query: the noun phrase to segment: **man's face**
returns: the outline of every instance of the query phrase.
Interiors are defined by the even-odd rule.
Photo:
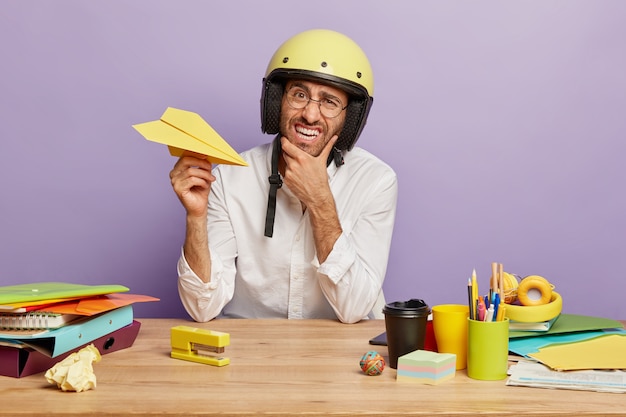
[[[280,132],[291,142],[313,156],[318,156],[333,135],[338,134],[343,127],[345,119],[345,112],[342,108],[348,105],[348,96],[343,90],[330,86],[309,81],[299,80],[289,80],[286,85],[282,101],[281,110]],[[303,108],[297,109],[288,102],[287,95],[297,96],[301,101],[310,98]],[[328,114],[328,109],[334,105],[339,105],[341,110],[336,117],[327,117],[324,113]],[[322,104],[327,109],[321,108]]]

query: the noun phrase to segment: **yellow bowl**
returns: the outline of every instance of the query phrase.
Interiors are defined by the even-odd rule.
[[[548,321],[559,315],[562,310],[562,298],[559,293],[552,291],[551,302],[542,305],[530,306],[525,306],[508,304],[504,304],[505,308],[505,316],[512,320],[520,322],[539,322]]]

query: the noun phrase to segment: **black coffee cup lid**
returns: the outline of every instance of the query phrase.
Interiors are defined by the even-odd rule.
[[[408,317],[427,316],[430,312],[430,308],[423,300],[419,299],[411,299],[407,301],[398,301],[386,304],[383,309],[383,313],[388,315]]]

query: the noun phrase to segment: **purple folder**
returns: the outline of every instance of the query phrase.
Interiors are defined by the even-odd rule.
[[[139,321],[134,320],[128,325],[81,346],[73,350],[52,358],[34,349],[27,347],[15,347],[0,345],[0,375],[18,378],[34,374],[43,372],[50,368],[74,352],[87,345],[93,343],[102,355],[130,347],[134,342],[139,332],[141,324]]]

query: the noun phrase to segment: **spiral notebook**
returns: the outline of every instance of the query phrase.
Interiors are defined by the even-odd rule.
[[[30,330],[35,331],[59,328],[81,317],[80,315],[70,314],[65,314],[41,311],[34,311],[25,313],[0,313],[0,331],[4,332],[8,330],[28,331]]]

